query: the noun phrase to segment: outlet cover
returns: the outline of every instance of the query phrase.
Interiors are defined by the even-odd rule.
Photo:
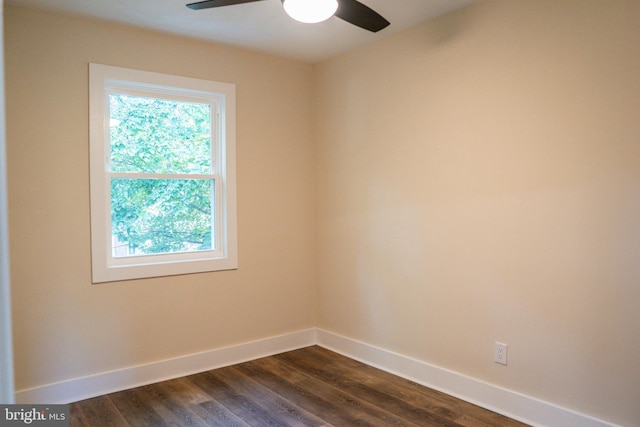
[[[500,364],[507,366],[507,344],[495,341],[494,354],[494,362]]]

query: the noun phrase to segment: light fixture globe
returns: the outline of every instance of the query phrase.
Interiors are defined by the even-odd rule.
[[[294,19],[300,22],[307,23],[316,23],[324,21],[334,15],[338,7],[338,3],[337,0],[283,0],[283,6],[287,14]]]

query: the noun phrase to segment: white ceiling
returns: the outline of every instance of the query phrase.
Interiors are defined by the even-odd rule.
[[[390,21],[392,25],[377,33],[366,31],[335,17],[318,24],[301,24],[289,18],[282,8],[281,0],[268,0],[196,11],[188,9],[185,5],[196,0],[5,0],[7,4],[62,12],[104,19],[227,44],[244,47],[311,63],[318,62],[414,26],[428,20],[473,3],[476,0],[359,0]]]

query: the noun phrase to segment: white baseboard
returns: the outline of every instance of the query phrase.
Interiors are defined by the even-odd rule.
[[[92,375],[22,390],[16,391],[16,403],[33,404],[64,404],[158,382],[235,364],[313,345],[316,343],[315,328],[302,331],[184,356]]]
[[[377,347],[320,329],[308,329],[302,331],[184,356],[92,375],[22,390],[16,391],[16,403],[33,404],[64,404],[102,395],[235,364],[313,345],[318,345],[369,365],[429,387],[493,411],[534,426],[547,427],[620,427],[613,424],[528,396]]]
[[[466,401],[533,426],[548,427],[620,427],[613,424],[528,396],[439,367],[380,348],[323,330],[319,328],[316,332],[318,345],[369,365],[456,397]]]

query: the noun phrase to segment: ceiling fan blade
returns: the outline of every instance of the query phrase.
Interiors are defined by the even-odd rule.
[[[387,27],[391,23],[372,9],[356,0],[338,0],[339,5],[335,15],[336,16],[352,24],[372,32],[377,32]]]
[[[262,0],[207,0],[188,4],[186,6],[193,10],[197,10],[218,7],[234,5],[245,3],[260,1]]]

